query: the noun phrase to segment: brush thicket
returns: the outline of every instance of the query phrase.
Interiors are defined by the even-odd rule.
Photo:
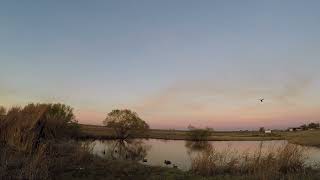
[[[6,114],[1,116],[0,125],[0,140],[5,142],[19,150],[32,153],[38,148],[41,143],[50,140],[57,140],[70,137],[75,136],[78,131],[78,126],[76,122],[71,107],[61,104],[30,104],[22,108],[18,107],[14,107],[8,110]]]

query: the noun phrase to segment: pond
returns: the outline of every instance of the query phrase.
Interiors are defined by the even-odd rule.
[[[104,140],[86,141],[86,143],[90,148],[93,154],[109,159],[115,159],[139,161],[144,164],[156,166],[162,166],[171,167],[176,166],[180,169],[185,170],[189,170],[191,166],[192,158],[198,155],[206,149],[211,148],[224,153],[251,154],[255,152],[261,147],[262,150],[273,149],[287,144],[287,141],[283,141],[279,140],[275,141],[211,141],[199,142],[179,140],[138,139],[134,140],[123,141],[111,140]],[[311,166],[320,161],[320,148],[310,147],[300,147],[305,149],[305,154],[307,158],[306,163]],[[170,161],[172,164],[164,164],[165,160]]]

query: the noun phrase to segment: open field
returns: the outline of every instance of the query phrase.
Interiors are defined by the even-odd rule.
[[[289,132],[282,132],[281,135],[287,140],[292,143],[308,146],[313,146],[320,147],[320,130],[307,130],[307,131]]]
[[[257,131],[216,131],[212,133],[208,140],[213,141],[253,141],[276,140],[287,140],[292,143],[303,145],[316,146],[320,146],[320,130],[309,130],[307,131],[289,132],[279,131],[271,134],[267,134],[261,133]],[[169,140],[188,140],[187,131],[179,130],[164,130],[152,129],[142,135],[136,135],[136,137],[141,138],[166,139]],[[84,138],[107,139],[115,139],[112,129],[107,128],[102,126],[88,125],[81,125],[81,129],[82,133],[81,137]]]
[[[279,133],[273,134],[266,134],[255,131],[236,131],[232,132],[222,131],[216,131],[211,134],[208,138],[208,140],[213,141],[248,141],[253,140],[251,141],[258,140],[280,140],[284,139]],[[188,131],[182,130],[165,130],[155,129],[151,129],[143,134],[138,134],[134,137],[141,138],[163,139],[170,140],[188,140],[189,138],[187,134]],[[81,130],[83,134],[81,136],[83,137],[99,139],[111,139],[115,138],[114,134],[112,129],[105,127],[101,126],[89,125],[80,125]]]

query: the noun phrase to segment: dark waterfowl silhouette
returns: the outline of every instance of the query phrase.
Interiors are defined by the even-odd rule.
[[[259,99],[262,103],[264,100],[264,98],[260,99]]]
[[[165,159],[164,164],[169,165],[171,164],[171,161],[167,160],[166,161]]]
[[[147,159],[143,159],[143,162],[147,162]]]

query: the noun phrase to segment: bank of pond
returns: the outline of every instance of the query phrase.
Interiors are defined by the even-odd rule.
[[[117,140],[88,140],[82,141],[83,145],[87,147],[91,153],[105,159],[112,160],[118,160],[135,161],[152,166],[159,166],[177,168],[186,171],[191,169],[196,159],[209,151],[214,151],[223,158],[225,162],[228,162],[228,158],[248,156],[255,156],[259,153],[263,154],[276,152],[290,144],[285,140],[259,141],[196,141],[174,140],[144,139],[130,139],[125,141]],[[298,148],[303,154],[303,159],[306,166],[317,168],[320,161],[320,148],[314,147],[310,147],[295,145],[291,145]]]

